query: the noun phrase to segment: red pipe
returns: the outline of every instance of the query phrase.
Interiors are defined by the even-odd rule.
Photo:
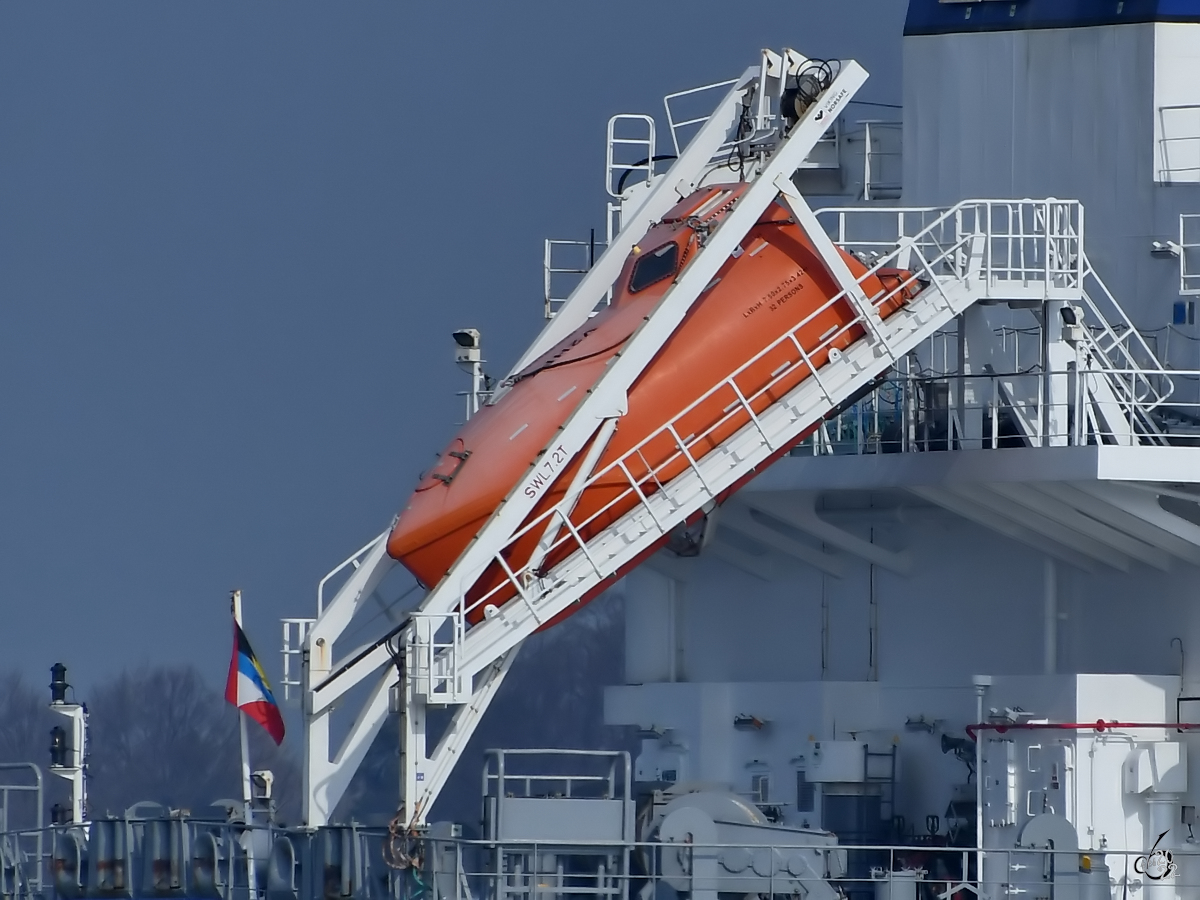
[[[1200,730],[1200,724],[1192,723],[1141,723],[1109,721],[1100,719],[1093,723],[978,723],[966,726],[965,732],[973,740],[977,740],[976,731],[992,730],[1002,734],[1010,730],[1067,730],[1078,731],[1093,730],[1099,733],[1111,730],[1173,728],[1181,731],[1190,730]]]

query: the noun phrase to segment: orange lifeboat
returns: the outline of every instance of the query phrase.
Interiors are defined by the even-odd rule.
[[[744,410],[730,412],[727,396],[708,392],[736,372],[739,387],[757,413],[783,397],[810,374],[807,366],[780,380],[778,371],[797,356],[793,342],[779,340],[791,330],[818,371],[833,348],[843,349],[863,336],[854,311],[846,299],[830,303],[841,289],[785,205],[773,202],[692,306],[686,317],[628,392],[628,412],[620,418],[593,471],[601,473],[580,496],[571,515],[585,539],[629,511],[637,501],[630,493],[629,476],[644,484],[646,494],[684,469],[676,441],[661,428],[674,418],[679,436],[704,436],[688,448],[693,459],[702,457],[750,421]],[[651,311],[746,188],[745,184],[705,187],[679,202],[635,247],[613,287],[612,303],[515,376],[508,391],[469,420],[418,484],[389,535],[387,550],[428,587],[438,582],[522,477],[552,481],[527,521],[532,521],[563,499],[588,449],[569,459],[549,444],[557,430],[599,379],[607,364]],[[883,270],[860,282],[884,319],[921,289],[910,272]],[[496,606],[515,595],[495,562],[467,592],[468,620],[482,619],[479,597]],[[512,572],[531,559],[541,534],[536,528],[501,551]],[[856,257],[842,253],[853,275],[861,280],[868,270]],[[548,555],[540,568],[547,569],[568,553],[564,546]],[[624,458],[629,477],[618,467],[605,476],[606,467]]]

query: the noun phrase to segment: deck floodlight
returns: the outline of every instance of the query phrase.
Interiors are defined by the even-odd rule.
[[[973,752],[973,744],[969,739],[955,737],[944,734],[941,737],[941,751],[945,754],[953,752],[958,756],[967,751]]]
[[[456,345],[455,352],[455,362],[461,365],[470,365],[481,361],[481,336],[478,329],[468,328],[454,331],[452,335]]]
[[[252,774],[252,785],[254,798],[260,800],[271,800],[273,793],[273,785],[275,778],[272,771],[264,769],[262,770],[255,770]]]
[[[481,345],[481,332],[474,328],[465,328],[451,332],[455,343],[455,362],[461,370],[471,375],[471,388],[466,393],[466,419],[470,419],[473,414],[478,411],[491,387],[490,380],[484,373]]]

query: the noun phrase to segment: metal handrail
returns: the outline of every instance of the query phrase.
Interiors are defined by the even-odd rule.
[[[862,120],[858,123],[864,127],[864,158],[863,181],[863,197],[864,201],[870,201],[872,189],[891,193],[900,190],[901,186],[900,182],[877,182],[874,177],[872,160],[876,158],[903,158],[902,150],[889,151],[881,150],[877,151],[872,149],[873,145],[871,130],[873,126],[879,129],[894,129],[902,127],[902,121],[890,120]]]
[[[656,125],[652,116],[641,114],[617,114],[609,119],[607,127],[605,181],[606,190],[611,197],[620,198],[623,192],[614,188],[614,177],[617,172],[646,172],[646,183],[654,178],[656,142]],[[644,147],[645,161],[629,164],[616,162],[616,152],[618,146]],[[617,127],[619,122],[639,122],[647,127],[647,136],[632,138],[617,136]]]
[[[1161,163],[1158,172],[1158,179],[1160,183],[1170,184],[1175,183],[1175,176],[1194,173],[1196,176],[1185,179],[1188,184],[1200,181],[1200,103],[1159,106],[1159,123],[1160,133],[1159,144]],[[1167,113],[1196,112],[1196,133],[1167,136]],[[1196,146],[1196,164],[1184,166],[1171,165],[1168,152],[1168,146],[1193,142]]]
[[[555,275],[584,276],[594,264],[598,249],[601,253],[607,246],[607,242],[597,242],[594,237],[586,241],[580,240],[546,239],[544,243],[543,280],[544,317],[549,320],[557,313],[558,309],[569,298],[554,296]],[[583,262],[573,265],[556,264],[555,248],[575,247],[577,252],[582,251]]]
[[[738,78],[705,85],[669,94],[664,97],[664,108],[675,154],[679,155],[684,145],[680,143],[679,131],[684,128],[692,126],[702,126],[711,117],[711,112],[698,117],[677,121],[671,106],[671,101],[687,96],[708,91],[726,91],[732,86],[738,83]]]
[[[292,673],[292,661],[294,657],[302,657],[305,642],[309,630],[316,620],[315,618],[284,618],[280,620],[283,630],[281,651],[283,672],[280,683],[285,701],[292,700],[292,689],[300,690],[303,686],[302,673]]]
[[[491,791],[493,787],[501,794],[506,794],[509,781],[524,786],[525,792],[521,797],[534,798],[533,784],[562,784],[565,797],[575,799],[631,800],[632,776],[631,760],[628,751],[614,750],[512,748],[486,750],[484,754],[485,761],[482,776],[482,793],[484,797],[492,796]],[[507,760],[512,757],[549,759],[554,758],[608,760],[607,774],[561,773],[514,773],[507,770]],[[607,784],[607,792],[601,797],[580,796],[572,792],[572,786],[576,784]]]
[[[35,893],[40,893],[44,885],[44,866],[49,855],[45,848],[45,830],[44,777],[41,768],[32,762],[0,763],[0,772],[11,772],[26,771],[32,775],[32,784],[18,784],[0,783],[0,843],[7,837],[15,839],[15,846],[18,853],[23,854],[20,844],[24,840],[33,839],[35,862],[33,876],[24,878],[26,882],[37,887]],[[10,798],[11,794],[33,794],[33,803],[36,811],[34,829],[10,830]]]
[[[970,224],[962,213],[974,213],[976,230],[980,225],[979,209],[987,209],[986,224],[988,254],[983,275],[990,278],[993,271],[1018,273],[1044,271],[1047,289],[1059,286],[1062,280],[1082,286],[1081,298],[1105,336],[1096,346],[1116,369],[1145,369],[1136,377],[1132,392],[1151,409],[1165,401],[1174,387],[1166,370],[1093,267],[1083,247],[1083,207],[1075,201],[1045,201],[1028,203],[1035,216],[1034,230],[1027,233],[1023,214],[1013,220],[1010,207],[1026,204],[998,204],[994,201],[970,200],[956,205],[956,231]],[[945,211],[935,207],[890,208],[862,207],[836,207],[817,210],[818,218],[834,218],[834,240],[844,247],[870,250],[908,241],[916,250],[939,246],[938,223],[948,221],[944,213],[934,224],[926,225],[928,217]],[[850,225],[858,219],[883,225],[895,219],[895,231],[884,238],[859,239],[848,234]],[[997,268],[990,266],[994,243],[1002,243],[1010,261],[1015,257],[1020,264]],[[1010,210],[1006,232],[993,229],[993,212],[997,207]],[[1044,262],[1028,261],[1030,245],[1036,239]],[[1114,317],[1121,331],[1111,327]],[[915,220],[916,228],[909,227],[910,220]]]
[[[1180,294],[1184,296],[1200,295],[1200,213],[1180,214],[1179,243],[1180,285]],[[1189,226],[1195,229],[1195,240],[1190,240]],[[1189,263],[1194,259],[1195,269],[1190,268]]]
[[[319,617],[324,611],[324,590],[327,583],[347,567],[358,568],[360,564],[360,560],[380,542],[386,540],[391,528],[373,539],[325,575],[318,583],[317,598],[317,612]]]
[[[649,884],[652,897],[665,884],[689,885],[694,877],[718,890],[731,889],[748,877],[761,880],[764,895],[786,895],[792,891],[782,885],[837,885],[843,890],[871,890],[883,883],[926,886],[940,897],[974,896],[982,888],[1003,896],[1037,895],[1065,887],[1093,885],[1101,892],[1136,895],[1154,883],[1170,888],[1173,895],[1191,897],[1200,893],[1191,845],[1172,847],[1171,852],[1181,864],[1176,871],[1146,871],[1151,848],[964,847],[941,843],[945,835],[901,843],[890,840],[836,842],[831,832],[782,830],[761,844],[702,841],[683,843],[666,840],[495,840],[431,836],[425,839],[427,870],[388,866],[385,848],[396,839],[386,828],[349,825],[327,833],[351,849],[324,859],[315,852],[294,857],[295,868],[283,877],[295,877],[299,900],[313,900],[341,881],[354,897],[374,896],[375,884],[388,896],[419,896],[409,892],[413,879],[438,878],[437,894],[447,900],[470,900],[475,897],[563,900],[573,896],[607,898],[633,897],[637,888]],[[253,831],[271,854],[276,843],[286,838],[296,848],[321,838],[323,832],[190,820],[188,827],[214,834],[222,897],[246,896],[245,831]],[[732,872],[716,864],[705,872],[694,865],[751,850],[770,866],[770,872]],[[135,868],[125,874],[135,895],[146,873],[140,841],[134,850]],[[788,864],[798,851],[808,851],[824,868],[794,873]],[[42,894],[27,887],[14,900],[34,900]],[[850,860],[870,861],[856,870],[851,869]],[[47,839],[61,832],[56,829],[41,829]],[[564,857],[573,859],[569,871],[561,866]],[[629,864],[634,856],[641,862],[637,870]],[[182,859],[184,870],[191,869],[191,859]],[[135,830],[145,823],[128,822]]]
[[[852,406],[825,423],[825,430],[806,439],[792,454],[833,455],[866,455],[936,450],[995,449],[1008,446],[1010,439],[999,433],[1002,415],[1023,413],[1036,428],[1020,435],[1021,442],[1037,447],[1061,441],[1062,446],[1085,446],[1091,444],[1128,444],[1132,436],[1139,444],[1148,439],[1158,445],[1200,445],[1200,402],[1173,402],[1162,414],[1165,419],[1185,417],[1197,421],[1193,430],[1179,425],[1146,424],[1139,404],[1118,396],[1114,402],[1128,431],[1113,431],[1097,421],[1093,408],[1097,401],[1088,396],[1088,380],[1096,374],[1072,369],[1058,371],[1014,370],[976,374],[899,374],[887,379]],[[1044,399],[1046,383],[1056,378],[1067,379],[1071,385],[1065,400],[1053,404]],[[937,385],[948,388],[946,404],[930,405],[919,400]],[[1040,427],[1043,410],[1061,410],[1061,428],[1047,430]],[[963,416],[973,412],[986,416],[982,433],[971,435]],[[1177,373],[1200,379],[1200,371]],[[1021,389],[1020,397],[1009,396],[1010,389]],[[1116,376],[1133,374],[1117,370]],[[970,392],[976,399],[964,399]],[[894,427],[891,438],[886,430]]]

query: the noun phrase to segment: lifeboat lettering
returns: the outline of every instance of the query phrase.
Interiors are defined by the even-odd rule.
[[[835,110],[848,93],[847,89],[843,88],[832,98],[824,105],[824,111],[831,113]]]
[[[543,488],[548,485],[567,460],[567,454],[561,445],[548,453],[548,458],[539,465],[537,470],[526,485],[523,492],[527,497],[536,498]]]
[[[802,284],[795,284],[792,288],[772,302],[769,310],[774,311],[778,309],[800,292],[802,288]],[[797,277],[796,281],[800,281]]]

